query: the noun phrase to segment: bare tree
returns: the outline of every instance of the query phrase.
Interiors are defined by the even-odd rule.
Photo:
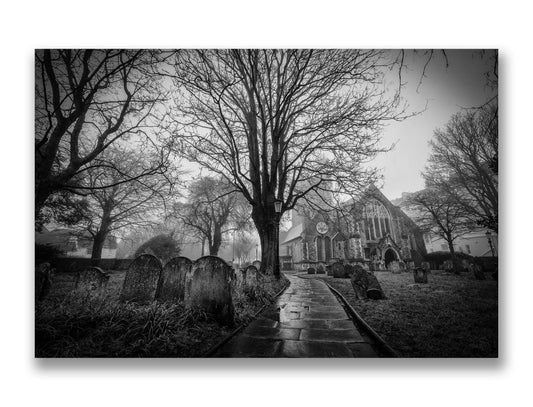
[[[431,233],[445,240],[448,246],[453,265],[457,268],[454,241],[459,237],[470,231],[470,223],[464,208],[453,199],[445,193],[436,189],[428,189],[412,194],[404,201],[402,205],[408,208],[410,212],[414,214],[415,222],[423,232]]]
[[[256,239],[249,233],[239,231],[234,243],[234,249],[235,259],[237,259],[239,264],[246,263],[250,261],[250,254],[253,250],[257,243]]]
[[[186,203],[177,203],[174,208],[173,216],[181,221],[183,225],[197,235],[202,242],[202,255],[204,250],[204,243],[207,242],[210,255],[217,255],[222,243],[223,235],[232,230],[243,229],[247,227],[249,216],[249,205],[239,195],[235,193],[234,188],[223,179],[206,176],[194,181],[190,187],[190,194]]]
[[[154,147],[160,128],[158,124],[162,119],[162,110],[157,107],[166,97],[151,67],[159,60],[157,52],[146,52],[138,50],[36,50],[35,59],[36,82],[35,87],[36,108],[35,129],[35,173],[36,215],[40,212],[49,196],[58,191],[80,193],[85,173],[96,165],[98,156],[117,141],[124,139],[142,149]],[[167,155],[161,152],[160,156],[140,173],[134,175],[122,173],[118,183],[164,171]]]
[[[108,150],[96,160],[98,164],[85,171],[84,186],[89,187],[86,199],[89,207],[83,213],[83,220],[80,225],[85,230],[89,232],[93,238],[92,259],[96,265],[101,258],[102,250],[106,238],[114,232],[128,228],[145,227],[157,222],[158,218],[164,217],[164,209],[165,199],[171,191],[171,187],[166,178],[158,175],[146,176],[125,182],[118,182],[125,172],[132,174],[141,171],[148,158],[140,152],[125,151],[115,147]],[[105,164],[113,162],[113,166]]]
[[[498,158],[498,110],[496,105],[492,104],[476,110],[460,112],[453,116],[444,129],[437,129],[431,142],[432,151],[425,176],[428,185],[446,193],[448,197],[462,207],[464,211],[471,220],[498,232],[498,178],[497,174]]]
[[[399,64],[396,53],[368,50],[200,50],[181,53],[174,74],[179,108],[174,113],[176,132],[185,136],[180,139],[183,155],[226,178],[252,205],[252,218],[261,240],[262,269],[279,277],[278,258],[279,219],[283,213],[313,195],[313,203],[320,202],[334,206],[330,199],[338,194],[355,195],[375,179],[375,171],[363,165],[384,149],[379,145],[380,131],[385,120],[398,120],[407,117],[399,95],[400,86],[395,90],[386,89],[385,78],[389,69]],[[281,213],[275,211],[275,201],[281,202]]]

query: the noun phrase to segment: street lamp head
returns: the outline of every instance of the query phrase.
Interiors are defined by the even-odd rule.
[[[275,211],[276,213],[280,213],[281,211],[282,205],[282,201],[280,200],[276,200],[274,201]]]

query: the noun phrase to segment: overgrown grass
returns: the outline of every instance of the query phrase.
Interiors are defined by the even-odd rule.
[[[74,274],[62,274],[55,276],[53,286],[48,298],[37,304],[35,318],[36,357],[200,357],[212,346],[230,332],[231,328],[221,326],[201,310],[188,308],[181,303],[169,304],[154,302],[148,305],[127,304],[120,303],[118,299],[125,272],[112,273],[106,291],[97,297],[74,291]],[[271,301],[274,295],[287,281],[268,281],[263,289],[258,289],[247,292],[238,292],[234,295],[235,317],[237,325],[249,322],[260,308]]]
[[[404,357],[498,357],[498,282],[491,280],[477,281],[468,273],[457,275],[440,272],[434,272],[428,276],[429,284],[415,284],[411,273],[394,274],[377,272],[376,275],[389,299],[376,301],[370,300],[356,300],[349,279],[327,279],[327,282],[340,291],[366,322],[396,350]]]

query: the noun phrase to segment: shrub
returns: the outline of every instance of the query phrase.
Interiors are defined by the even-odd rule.
[[[174,257],[178,256],[181,250],[177,241],[173,239],[170,235],[162,234],[154,237],[150,239],[144,243],[137,249],[135,253],[135,257],[144,254],[151,254],[157,257],[164,262],[169,260]]]

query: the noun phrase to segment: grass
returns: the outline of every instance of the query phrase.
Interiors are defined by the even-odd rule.
[[[90,296],[74,291],[75,274],[69,273],[60,274],[54,277],[52,289],[48,297],[37,304],[35,318],[35,340],[37,357],[199,357],[231,331],[232,328],[221,326],[201,310],[188,308],[181,303],[173,304],[154,302],[148,305],[124,304],[118,301],[125,272],[112,272],[105,292],[96,296]],[[249,322],[262,306],[272,301],[275,293],[284,287],[286,280],[268,282],[263,289],[259,289],[244,293],[238,291],[234,297],[236,325]]]
[[[411,273],[394,274],[386,272],[377,272],[376,276],[388,298],[384,300],[356,300],[349,279],[327,279],[328,283],[341,292],[360,315],[386,342],[404,357],[498,357],[498,282],[489,279],[484,281],[475,280],[469,273],[458,275],[435,271],[428,275],[429,284],[415,284]]]

